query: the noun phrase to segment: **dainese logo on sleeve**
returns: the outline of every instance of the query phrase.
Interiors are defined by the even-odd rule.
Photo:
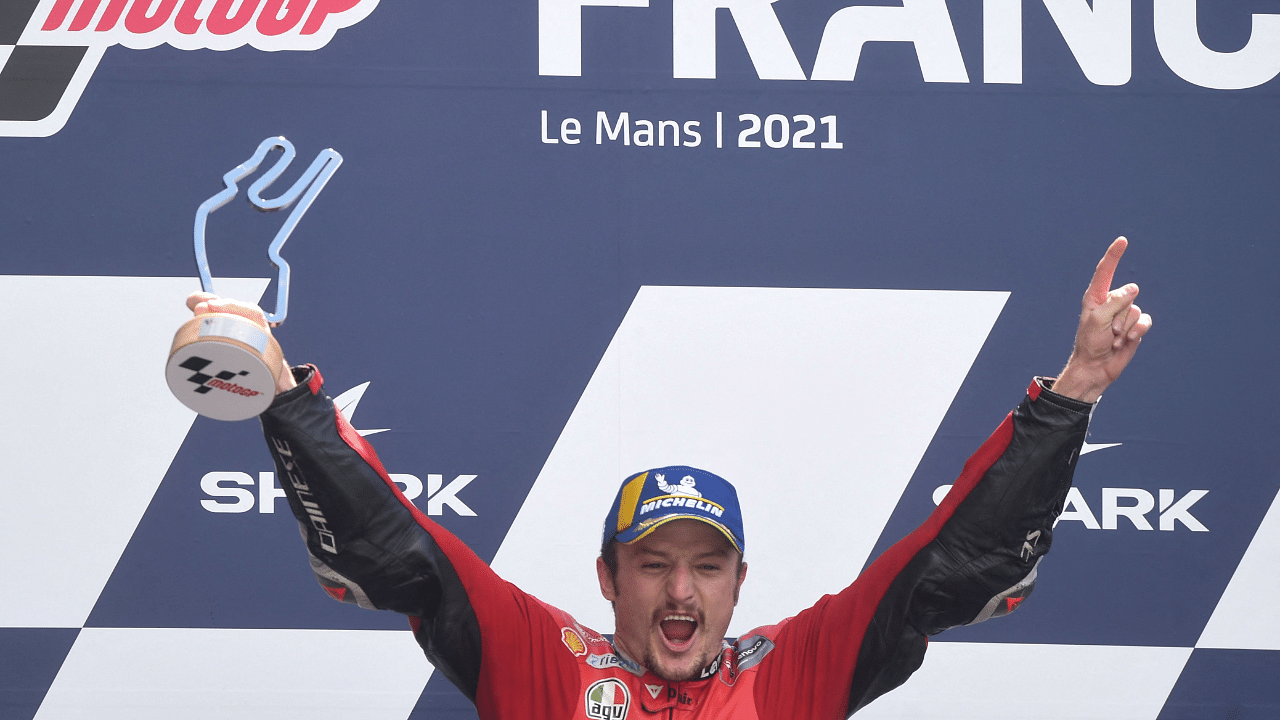
[[[56,133],[66,122],[108,46],[117,45],[142,50],[166,43],[181,50],[211,49],[229,50],[249,45],[260,50],[314,51],[326,45],[338,30],[358,23],[371,13],[380,0],[138,0],[3,0],[0,4],[0,136],[44,137]]]

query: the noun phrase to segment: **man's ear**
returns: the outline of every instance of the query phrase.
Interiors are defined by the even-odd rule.
[[[598,578],[602,595],[607,601],[614,602],[616,599],[616,588],[615,588],[612,575],[604,561],[603,557],[598,557],[596,562]]]
[[[748,566],[746,562],[742,562],[740,568],[734,592],[734,603],[736,607],[738,601],[741,587],[746,578]]]

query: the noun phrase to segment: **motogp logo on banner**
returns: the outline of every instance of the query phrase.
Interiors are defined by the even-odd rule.
[[[182,50],[230,50],[247,45],[266,51],[292,50],[309,51],[324,47],[340,29],[359,23],[373,11],[380,0],[4,0],[0,5],[0,74],[21,77],[29,82],[0,85],[0,136],[49,136],[62,128],[107,47],[119,44],[132,49],[148,49],[165,43]],[[21,29],[17,37],[5,37],[6,28]]]

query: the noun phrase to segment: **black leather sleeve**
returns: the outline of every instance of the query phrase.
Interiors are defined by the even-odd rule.
[[[1011,612],[1032,592],[1041,560],[1051,546],[1053,525],[1063,508],[1093,406],[1051,392],[1051,381],[1037,379],[1029,394],[969,462],[948,496],[919,529],[888,552],[867,571],[874,576],[881,562],[892,556],[903,558],[901,568],[877,571],[891,579],[864,634],[853,678],[849,709],[850,713],[903,682],[920,666],[926,647],[926,637],[955,626],[976,623]]]
[[[335,409],[333,401],[324,394],[317,370],[308,366],[293,369],[299,387],[278,395],[271,406],[260,418],[281,485],[304,538],[312,567],[322,587],[334,598],[372,609],[388,609],[410,616],[418,640],[432,663],[474,700],[480,664],[480,636],[474,612],[455,565],[461,562],[477,575],[489,570],[451,535],[425,517],[400,494],[369,447]]]
[[[913,595],[910,623],[929,636],[958,625],[979,623],[1008,613],[1032,592],[1041,559],[1050,549],[1054,522],[1061,513],[1085,436],[1092,406],[1045,390],[1033,401],[1029,396],[1012,412],[1013,436],[1006,450],[973,489],[965,496],[931,544],[912,561],[920,576]]]

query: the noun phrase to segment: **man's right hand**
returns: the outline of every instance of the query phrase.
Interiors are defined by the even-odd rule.
[[[222,313],[236,315],[249,319],[270,334],[271,330],[264,312],[258,305],[222,298],[212,293],[202,292],[191,293],[186,300],[187,307],[197,316],[210,313]],[[276,390],[277,394],[293,388],[297,385],[287,363],[282,357],[282,365],[276,381]]]

